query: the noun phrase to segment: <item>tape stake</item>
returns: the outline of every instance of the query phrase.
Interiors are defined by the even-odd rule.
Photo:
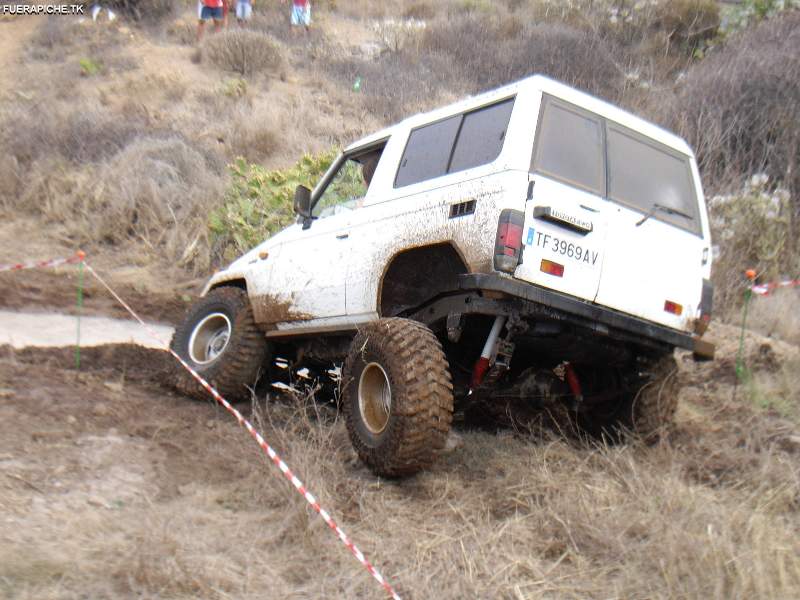
[[[77,313],[76,322],[76,335],[75,362],[76,370],[80,370],[81,356],[80,340],[81,338],[81,319],[83,304],[83,297],[84,257],[82,251],[81,254],[80,261],[78,264],[78,284],[76,304]]]
[[[401,600],[399,595],[388,582],[355,545],[333,519],[327,511],[321,507],[317,500],[307,489],[302,482],[250,422],[234,407],[212,386],[162,340],[110,286],[89,264],[83,261],[87,271],[96,278],[103,287],[120,303],[135,320],[139,322],[151,337],[162,345],[223,408],[235,418],[239,424],[243,426],[283,475],[336,535],[355,558],[381,586],[390,598],[394,600]]]

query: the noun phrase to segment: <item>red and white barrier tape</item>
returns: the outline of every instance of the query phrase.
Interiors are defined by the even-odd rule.
[[[790,287],[800,287],[800,280],[784,280],[784,281],[755,285],[751,287],[752,292],[759,295],[766,296],[773,292],[775,289]]]
[[[60,266],[66,264],[72,264],[81,262],[85,259],[85,255],[82,251],[78,251],[73,255],[69,257],[38,261],[30,261],[30,262],[0,265],[0,272],[32,269],[39,268],[50,268]]]
[[[306,488],[300,480],[248,420],[224,398],[203,378],[149,328],[146,324],[137,314],[96,272],[89,264],[84,263],[86,268],[127,311],[140,323],[151,337],[163,345],[167,350],[227,411],[235,417],[239,424],[245,428],[286,478],[320,516],[353,555],[394,600],[400,600],[400,596],[335,522],[327,511],[320,506],[316,499]]]

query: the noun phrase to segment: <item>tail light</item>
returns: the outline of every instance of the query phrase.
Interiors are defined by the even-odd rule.
[[[668,300],[666,300],[664,304],[664,311],[673,314],[677,316],[681,315],[683,311],[683,307],[681,304]]]
[[[545,273],[555,276],[559,277],[563,277],[564,271],[564,266],[560,264],[546,259],[542,259],[540,266],[540,270]]]
[[[704,279],[703,282],[699,314],[699,318],[695,322],[694,330],[697,335],[702,336],[706,331],[710,323],[713,304],[713,285],[708,279]]]
[[[510,209],[504,209],[501,213],[498,225],[494,257],[494,269],[512,274],[520,262],[522,249],[522,235],[524,223],[524,212]]]

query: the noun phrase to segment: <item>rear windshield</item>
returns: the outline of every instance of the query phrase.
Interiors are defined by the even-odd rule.
[[[545,95],[543,100],[536,141],[532,158],[531,170],[621,204],[657,219],[699,235],[701,230],[693,179],[688,156],[682,154],[606,119],[564,102]]]
[[[666,149],[658,146],[614,125],[609,124],[607,132],[608,162],[608,198],[646,213],[656,205],[673,211],[660,210],[653,217],[683,228],[698,232],[697,203],[694,193],[688,159]]]

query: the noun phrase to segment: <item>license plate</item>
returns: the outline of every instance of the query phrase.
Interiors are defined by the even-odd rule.
[[[541,248],[557,255],[562,256],[592,267],[596,265],[599,257],[599,252],[593,250],[585,245],[577,244],[557,235],[549,234],[539,230],[529,227],[527,232],[526,245]]]

